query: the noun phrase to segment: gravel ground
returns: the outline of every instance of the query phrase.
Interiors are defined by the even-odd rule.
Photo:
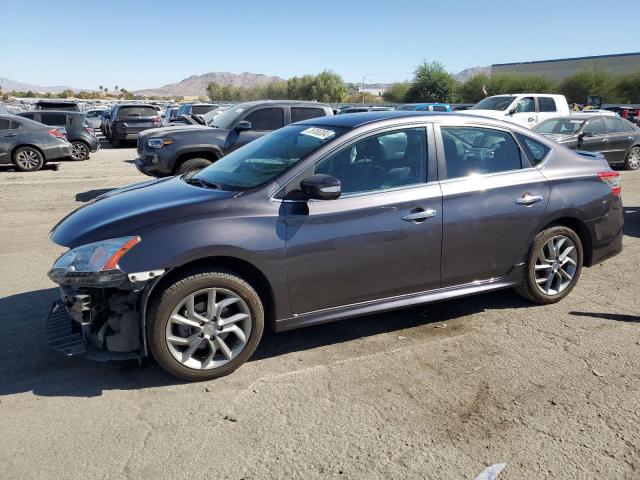
[[[0,170],[0,189],[3,209],[0,234],[5,246],[0,258],[0,479],[136,479],[165,478],[268,479],[272,478],[473,479],[489,464],[507,463],[499,479],[589,479],[640,478],[640,301],[638,285],[640,261],[640,172],[623,172],[623,196],[626,209],[624,252],[608,262],[585,270],[576,289],[561,304],[533,307],[506,291],[278,334],[267,334],[253,359],[230,376],[211,382],[187,385],[168,376],[153,362],[100,364],[81,359],[65,359],[45,348],[40,327],[57,292],[45,273],[62,249],[48,241],[48,231],[62,216],[105,190],[144,179],[131,163],[134,149],[103,149],[86,162],[63,162],[59,169],[26,174]]]

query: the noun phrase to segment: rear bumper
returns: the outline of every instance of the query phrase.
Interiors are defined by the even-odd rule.
[[[71,155],[71,145],[67,142],[60,142],[58,145],[50,146],[43,149],[44,156],[47,161],[67,157]]]
[[[592,243],[592,254],[591,265],[597,264],[622,252],[623,247],[622,243],[623,239],[624,217],[623,205],[620,197],[615,197],[607,214],[599,218],[585,222],[586,227],[589,231]]]

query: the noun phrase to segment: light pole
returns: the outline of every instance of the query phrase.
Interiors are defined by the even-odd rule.
[[[376,74],[370,73],[363,75],[362,82],[362,102],[364,105],[365,93],[365,78],[370,76],[374,76]]]

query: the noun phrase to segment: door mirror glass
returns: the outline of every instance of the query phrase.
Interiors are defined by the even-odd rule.
[[[593,135],[595,134],[591,131],[586,131],[579,135],[583,138],[587,138],[595,136]]]
[[[516,109],[514,108],[513,108],[508,111],[508,115],[514,115],[516,113]]]
[[[250,130],[252,129],[252,125],[250,121],[242,120],[244,121],[241,121],[236,125],[235,130],[238,132]]]
[[[300,186],[303,193],[308,199],[327,200],[334,200],[340,197],[341,193],[341,184],[340,180],[332,176],[323,174],[315,174],[301,181]]]

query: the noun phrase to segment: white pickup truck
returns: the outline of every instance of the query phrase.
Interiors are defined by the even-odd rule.
[[[482,100],[468,110],[459,112],[462,113],[480,115],[513,122],[531,128],[548,118],[569,115],[570,111],[566,98],[562,95],[544,94],[532,94],[517,94],[499,95],[488,97]]]

